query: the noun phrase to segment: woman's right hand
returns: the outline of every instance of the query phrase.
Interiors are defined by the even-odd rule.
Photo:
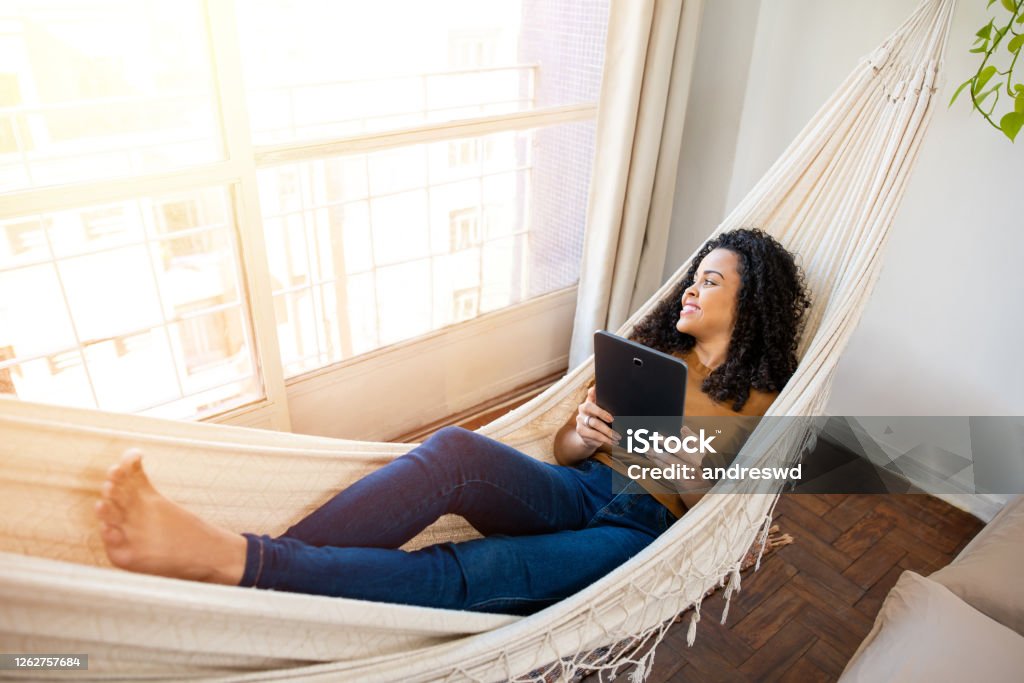
[[[610,426],[614,418],[611,414],[601,408],[596,402],[596,387],[591,387],[587,393],[586,400],[579,405],[575,428],[576,432],[587,447],[596,449],[603,445],[617,445],[621,440],[621,435],[614,431]]]

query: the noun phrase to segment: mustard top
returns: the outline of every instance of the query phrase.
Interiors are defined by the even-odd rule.
[[[716,420],[708,418],[736,417],[743,416],[752,417],[764,415],[780,392],[766,392],[751,388],[748,399],[739,413],[732,410],[731,403],[717,402],[701,390],[701,386],[712,370],[700,362],[692,349],[686,352],[678,352],[673,354],[686,362],[688,369],[684,408],[684,425],[699,435],[702,427],[708,432],[717,433],[717,429],[708,429],[713,424],[724,432],[716,435],[714,446],[720,457],[735,456],[759,420]],[[591,457],[609,466],[626,477],[629,464],[637,464],[646,469],[651,468],[651,462],[642,456],[630,454],[622,447],[601,446]],[[665,484],[645,478],[636,481],[679,519],[688,509],[678,494],[665,492]]]

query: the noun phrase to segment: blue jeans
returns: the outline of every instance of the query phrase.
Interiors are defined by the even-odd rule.
[[[675,516],[640,487],[600,462],[589,458],[572,467],[542,463],[502,443],[461,428],[448,427],[438,431],[424,443],[348,487],[277,538],[247,534],[247,564],[240,585],[295,592],[483,612],[530,614],[577,592],[642,550],[674,522]],[[485,537],[457,543],[446,542],[411,551],[397,549],[446,512],[462,516]]]

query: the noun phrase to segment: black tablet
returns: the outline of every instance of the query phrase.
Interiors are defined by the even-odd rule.
[[[627,429],[648,429],[666,436],[679,434],[683,422],[687,369],[685,362],[678,358],[604,331],[599,331],[594,334],[595,356],[595,377],[598,405],[613,415],[613,428],[625,438]]]

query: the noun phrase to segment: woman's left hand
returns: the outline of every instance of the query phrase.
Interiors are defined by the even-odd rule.
[[[666,451],[656,452],[652,449],[647,456],[657,465],[661,467],[670,467],[674,465],[686,466],[691,469],[684,470],[691,476],[687,480],[661,480],[666,482],[672,481],[679,490],[692,490],[696,488],[705,488],[702,470],[703,455],[699,452],[692,453],[682,450],[678,453],[670,453]],[[691,442],[699,441],[696,433],[684,425],[680,432],[680,438],[695,437]]]

